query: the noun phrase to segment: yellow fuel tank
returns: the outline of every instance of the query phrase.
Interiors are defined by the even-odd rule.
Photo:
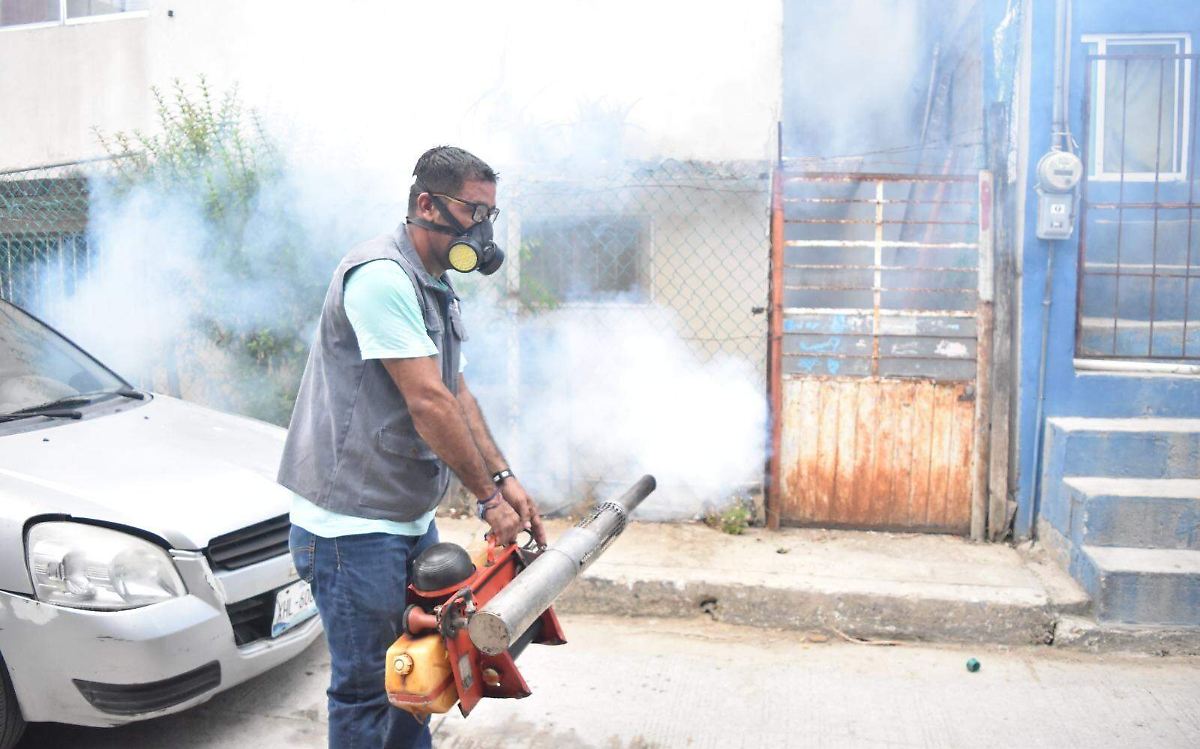
[[[390,704],[421,718],[433,713],[446,713],[458,702],[458,696],[448,654],[440,635],[434,633],[413,638],[405,635],[397,639],[387,651],[385,685]]]

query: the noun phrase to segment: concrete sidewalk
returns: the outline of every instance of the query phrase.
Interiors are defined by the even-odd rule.
[[[1039,550],[1018,550],[1004,544],[978,544],[950,536],[800,529],[771,532],[753,527],[738,537],[722,533],[701,524],[634,523],[560,600],[556,607],[564,613],[667,617],[708,616],[725,623],[806,631],[814,638],[889,639],[1017,645],[1040,644],[1195,653],[1200,639],[1189,633],[1114,632],[1088,621],[1089,598],[1063,570]],[[442,538],[464,544],[486,527],[474,519],[438,518]],[[551,543],[572,524],[566,521],[550,521],[548,532]]]

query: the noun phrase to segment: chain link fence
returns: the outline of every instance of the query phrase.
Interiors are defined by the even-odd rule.
[[[57,165],[0,173],[0,297],[25,307],[33,307],[49,294],[65,297],[73,293],[76,285],[86,279],[94,260],[89,248],[86,234],[89,202],[89,173],[95,172],[95,164],[88,163]]]
[[[676,313],[683,324],[682,335],[705,360],[719,354],[741,357],[765,373],[766,350],[765,307],[768,275],[769,166],[756,163],[707,163],[668,161],[611,175],[565,179],[525,177],[503,195],[508,221],[499,227],[501,242],[519,251],[506,270],[508,287],[529,313],[565,308],[596,309],[621,305],[632,308],[668,307]]]
[[[653,334],[642,359],[675,358],[675,366],[651,367],[647,388],[670,398],[671,380],[719,363],[759,393],[766,393],[768,253],[770,174],[767,162],[710,163],[667,161],[569,178],[527,173],[502,175],[496,238],[508,257],[498,275],[454,277],[464,303],[469,338],[466,348],[471,384],[516,466],[548,466],[533,479],[551,507],[575,498],[606,494],[633,480],[627,461],[577,460],[580,445],[593,440],[595,425],[551,418],[545,408],[561,409],[563,393],[586,401],[589,373],[568,362],[547,366],[549,358],[565,356],[564,338],[592,336],[600,348],[647,330]],[[112,162],[99,161],[0,173],[0,296],[53,320],[56,305],[78,304],[71,298],[104,261],[106,248],[89,244],[89,181],[114,173]],[[204,374],[165,379],[129,372],[133,380],[204,402],[203,391],[189,392],[189,383],[204,383]],[[663,417],[680,423],[714,409],[714,403],[697,402],[684,409],[666,410]],[[760,466],[750,465],[737,485],[739,494],[761,491]],[[314,298],[310,318],[293,321],[298,330],[312,327],[321,301]],[[617,378],[623,368],[596,364],[605,377]],[[151,274],[129,280],[131,284],[155,282]],[[641,402],[629,407],[650,410],[657,406]],[[613,413],[602,415],[616,421],[630,416]],[[345,250],[363,236],[346,237]]]
[[[729,454],[752,456],[765,436],[741,429],[738,415],[723,416],[720,402],[745,388],[764,398],[766,383],[770,183],[769,164],[666,161],[621,171],[571,177],[523,174],[502,176],[497,241],[507,250],[502,301],[483,321],[484,336],[472,298],[494,282],[472,276],[459,284],[475,331],[465,350],[472,359],[502,365],[483,372],[469,364],[471,386],[489,408],[489,422],[505,424],[502,444],[518,446],[509,459],[528,474],[532,465],[541,497],[576,503],[618,492],[638,477],[634,467],[644,465],[675,476],[674,486],[664,486],[642,510],[679,516],[728,501],[730,493],[749,502],[761,494],[761,467],[751,456],[737,482],[723,480],[722,496],[714,496],[710,482],[670,467],[721,462],[722,454],[698,459],[694,453],[727,445]],[[643,425],[645,434],[626,433],[613,440],[604,426],[609,419],[615,429]],[[708,432],[712,447],[682,438]],[[627,378],[638,379],[636,385],[612,384]],[[658,425],[656,418],[672,420],[673,425]],[[672,399],[687,392],[687,404]]]

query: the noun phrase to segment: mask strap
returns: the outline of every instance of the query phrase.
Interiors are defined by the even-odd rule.
[[[431,192],[419,179],[416,184],[423,192],[428,194],[433,204],[447,221],[450,226],[448,227],[418,218],[407,218],[405,223],[411,223],[421,227],[451,236],[457,236],[468,233],[468,229],[461,224],[449,210],[445,203],[436,195]]]
[[[461,233],[449,227],[427,221],[423,219],[407,217],[405,223],[415,225],[436,232],[455,237],[460,236]]]

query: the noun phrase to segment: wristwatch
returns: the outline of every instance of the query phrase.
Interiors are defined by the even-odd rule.
[[[495,484],[500,484],[505,478],[515,477],[515,473],[508,469],[499,471],[492,475],[492,479]]]

